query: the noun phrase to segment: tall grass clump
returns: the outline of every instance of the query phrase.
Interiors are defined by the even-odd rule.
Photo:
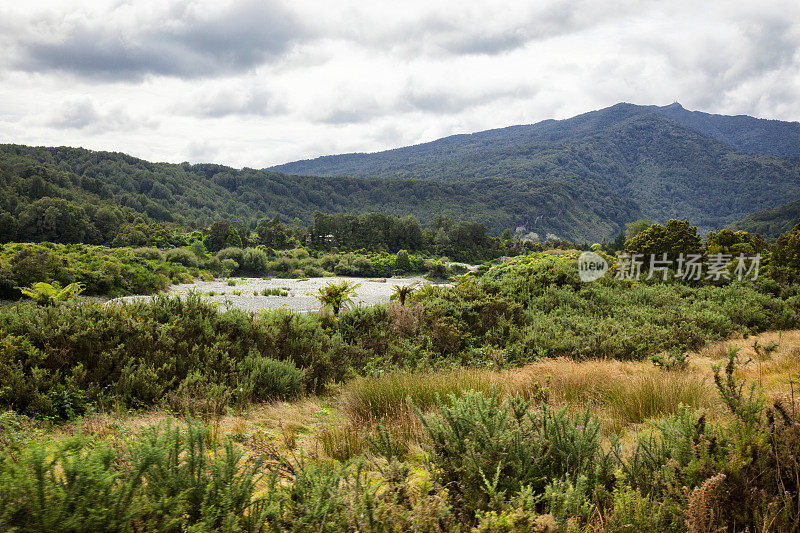
[[[527,399],[542,400],[547,391],[537,383],[509,379],[510,373],[494,373],[490,371],[477,369],[463,369],[461,370],[425,373],[395,372],[372,378],[363,378],[352,381],[344,388],[341,399],[343,411],[355,424],[368,425],[376,423],[383,419],[401,419],[407,417],[412,411],[412,405],[425,413],[439,404],[440,400],[447,402],[451,398],[458,398],[470,390],[489,395],[496,389],[501,393],[515,394]]]

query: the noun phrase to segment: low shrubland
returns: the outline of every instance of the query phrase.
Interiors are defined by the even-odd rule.
[[[653,413],[647,424],[629,423],[621,432],[605,429],[597,413],[613,409],[602,395],[584,406],[562,403],[557,398],[580,396],[556,391],[556,378],[527,401],[510,389],[482,391],[471,388],[512,375],[488,370],[480,380],[463,379],[450,396],[436,395],[423,407],[426,395],[412,408],[419,439],[411,442],[385,419],[359,435],[338,430],[341,420],[330,421],[318,435],[324,456],[303,449],[293,433],[266,441],[263,431],[248,431],[239,425],[225,436],[219,426],[169,420],[146,426],[133,435],[118,430],[65,432],[50,439],[18,436],[20,432],[36,434],[21,415],[0,416],[5,441],[0,442],[0,527],[30,530],[63,529],[167,530],[462,531],[796,531],[798,526],[800,423],[797,407],[789,396],[769,397],[766,391],[746,385],[741,376],[755,371],[734,348],[710,371],[709,404],[696,407],[682,405]],[[689,380],[709,372],[708,366],[666,371],[648,363],[608,363],[595,363],[573,387],[590,390],[591,374],[607,366],[593,381],[598,390],[611,375],[660,375]],[[588,363],[558,362],[564,374]],[[773,358],[777,363],[792,355],[782,354]]]
[[[573,252],[549,252],[516,259],[476,276],[457,276],[451,286],[424,285],[390,303],[303,315],[279,310],[256,313],[222,309],[197,295],[122,303],[74,299],[0,306],[0,451],[0,528],[90,530],[296,530],[523,531],[636,531],[797,531],[800,422],[793,393],[798,370],[796,334],[769,333],[750,341],[760,331],[798,327],[799,299],[792,287],[736,282],[721,286],[603,280],[588,284],[578,282]],[[124,420],[138,416],[170,421],[129,427]],[[732,338],[747,349],[721,348],[714,342]],[[233,254],[218,261],[238,262]],[[286,255],[286,261],[310,259]]]
[[[114,297],[137,294],[150,294],[165,290],[173,283],[189,283],[196,278],[227,277],[233,275],[287,278],[302,278],[327,276],[384,277],[413,274],[431,274],[435,279],[446,278],[451,270],[438,258],[401,251],[394,254],[362,251],[342,253],[300,248],[276,251],[264,246],[250,247],[227,247],[212,255],[207,252],[200,241],[193,246],[168,249],[148,248],[113,248],[83,244],[21,243],[0,244],[0,298],[17,299],[22,296],[17,287],[27,287],[37,283],[82,284],[87,295]]]
[[[172,283],[189,282],[202,275],[211,276],[210,272],[198,269],[198,264],[188,265],[168,259],[162,251],[154,248],[113,248],[80,244],[65,245],[48,243],[38,244],[25,243],[0,245],[0,298],[19,298],[21,294],[17,287],[25,287],[40,283],[58,283],[64,286],[79,282],[88,295],[118,296],[134,294],[150,294],[167,289]]]
[[[350,377],[405,371],[445,370],[460,366],[506,368],[557,357],[644,360],[663,351],[694,349],[737,333],[745,335],[771,328],[790,328],[797,325],[798,296],[779,297],[740,283],[723,286],[644,285],[612,281],[580,285],[570,278],[566,259],[546,256],[510,263],[478,280],[470,276],[459,276],[451,287],[424,286],[407,296],[406,306],[395,303],[367,308],[355,307],[339,314],[302,315],[278,310],[254,314],[236,310],[223,311],[195,294],[183,299],[160,296],[148,302],[103,304],[82,299],[45,307],[28,304],[0,307],[0,371],[7,386],[0,390],[0,402],[23,412],[68,418],[94,403],[143,407],[165,402],[183,405],[183,399],[198,396],[217,398],[215,405],[236,405],[323,390],[328,384]],[[669,377],[653,380],[643,376],[625,388],[640,391],[640,398],[618,402],[626,417],[642,419],[664,407],[654,401],[658,387],[669,387]],[[691,405],[702,403],[702,389],[695,386],[674,396]],[[422,391],[435,389],[436,374],[403,384]],[[479,379],[480,374],[465,370],[455,373],[455,381]],[[387,403],[402,405],[401,399],[414,391],[398,389]],[[487,392],[492,383],[470,387]],[[519,270],[535,272],[520,278]],[[602,392],[611,399],[613,389]]]

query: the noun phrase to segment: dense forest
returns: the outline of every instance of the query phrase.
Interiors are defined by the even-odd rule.
[[[196,230],[220,220],[236,221],[253,229],[261,218],[278,216],[283,223],[312,223],[314,211],[362,213],[376,211],[395,216],[413,215],[426,225],[438,215],[485,224],[494,235],[521,225],[536,229],[543,240],[549,233],[563,239],[592,242],[618,233],[626,222],[640,218],[636,205],[620,194],[598,185],[561,182],[532,182],[487,177],[455,183],[441,183],[423,180],[362,179],[291,176],[274,172],[209,165],[151,163],[122,154],[67,148],[37,148],[4,144],[0,148],[0,240],[44,240],[106,244],[143,245],[141,234],[154,223]]]
[[[703,231],[722,228],[752,212],[781,205],[788,199],[800,197],[800,160],[796,159],[800,126],[794,123],[712,115],[699,115],[671,106],[664,108],[620,104],[562,121],[551,120],[529,126],[518,126],[444,138],[430,143],[370,154],[351,154],[324,157],[276,166],[273,170],[305,174],[418,179],[452,182],[480,177],[502,178],[522,181],[567,182],[578,188],[593,187],[597,190],[621,192],[639,208],[643,217],[661,221],[671,218],[688,218]],[[750,128],[768,131],[770,135],[758,136]],[[795,133],[784,135],[784,129]]]
[[[774,239],[792,229],[800,220],[800,200],[798,200],[775,208],[763,210],[749,215],[731,225],[731,229],[748,231],[750,233],[756,233],[760,234],[766,238]]]

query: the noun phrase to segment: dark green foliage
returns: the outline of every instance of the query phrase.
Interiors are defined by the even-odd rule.
[[[82,412],[90,402],[117,401],[134,406],[144,406],[170,399],[184,405],[183,396],[202,405],[205,399],[243,402],[295,397],[304,390],[321,390],[327,382],[340,378],[347,371],[341,360],[341,347],[320,329],[314,319],[276,313],[256,317],[237,311],[222,313],[197,295],[183,300],[158,297],[152,302],[110,306],[85,302],[45,308],[22,305],[0,310],[0,376],[4,385],[0,390],[0,402],[21,412],[68,419]]]
[[[796,282],[800,280],[800,223],[790,231],[785,234],[781,235],[778,239],[773,257],[774,277],[786,282]]]
[[[5,454],[0,461],[0,527],[31,531],[136,531],[140,530],[175,531],[196,530],[261,531],[269,509],[267,500],[255,498],[256,485],[263,476],[263,458],[245,461],[242,452],[227,441],[221,446],[210,443],[209,431],[201,426],[191,425],[184,429],[167,424],[146,429],[142,436],[120,452],[104,442],[94,443],[80,435],[52,446],[33,445],[24,451],[20,462]]]
[[[570,416],[565,410],[555,411],[545,405],[531,412],[529,403],[515,397],[502,403],[496,393],[488,398],[479,393],[467,392],[460,398],[452,396],[449,402],[438,402],[438,415],[420,416],[430,440],[430,452],[440,483],[451,491],[454,504],[469,522],[477,511],[495,508],[525,487],[537,494],[544,495],[546,487],[554,480],[577,484],[589,494],[602,490],[612,479],[613,463],[600,446],[598,422],[588,414]]]
[[[305,243],[306,231],[297,231],[297,225],[313,223],[315,212],[338,213],[368,213],[377,211],[400,218],[411,215],[426,225],[439,213],[485,225],[495,233],[538,218],[546,222],[538,230],[544,239],[546,233],[575,238],[600,239],[607,234],[616,233],[625,221],[636,218],[637,208],[627,198],[589,184],[570,184],[562,182],[523,182],[509,178],[482,177],[458,183],[437,183],[426,180],[384,179],[358,179],[339,177],[303,177],[251,169],[236,170],[225,166],[152,163],[121,154],[68,148],[37,148],[6,144],[0,147],[0,212],[12,215],[0,225],[0,239],[10,240],[20,216],[36,219],[37,214],[24,215],[27,207],[46,196],[46,202],[66,201],[63,207],[66,234],[53,233],[53,227],[44,225],[28,237],[36,241],[54,237],[72,239],[83,231],[86,242],[124,246],[161,245],[181,246],[188,243],[175,238],[173,227],[199,229],[220,222],[206,246],[212,253],[228,246],[248,246],[253,228],[266,246],[281,249]],[[406,242],[400,246],[415,250],[419,232],[394,236]],[[276,217],[295,226],[291,229],[272,224]],[[69,215],[83,211],[80,220]],[[377,220],[383,215],[366,215]],[[241,220],[239,227],[230,221]]]
[[[744,218],[733,223],[730,227],[735,230],[742,230],[754,234],[760,234],[767,238],[774,239],[783,234],[788,232],[800,222],[800,199],[781,206],[756,212],[749,215]]]
[[[11,298],[19,297],[17,286],[31,286],[38,282],[58,282],[64,286],[78,282],[85,288],[86,294],[116,296],[135,294],[149,294],[165,289],[172,283],[190,281],[201,274],[196,257],[185,249],[174,249],[165,254],[156,249],[111,248],[81,244],[67,245],[47,243],[39,244],[12,244],[0,245],[0,297]]]
[[[33,446],[25,450],[17,463],[10,455],[4,455],[0,461],[0,527],[30,531],[133,531],[132,522],[139,510],[136,495],[142,484],[141,471],[148,466],[148,458],[140,457],[130,466],[133,476],[123,476],[117,464],[115,450],[105,442],[93,447],[85,437],[77,436],[50,447]]]
[[[664,226],[655,224],[639,232],[627,241],[625,247],[626,252],[633,254],[642,254],[648,259],[651,254],[661,258],[666,253],[668,258],[674,260],[680,253],[687,254],[700,254],[702,241],[697,234],[697,228],[689,225],[689,221],[671,220]]]

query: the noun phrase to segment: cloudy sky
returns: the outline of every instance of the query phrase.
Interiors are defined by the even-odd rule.
[[[0,0],[0,143],[66,145],[124,152],[151,160],[209,162],[256,168],[331,153],[378,150],[432,140],[447,135],[570,116],[623,101],[663,105],[678,101],[689,109],[800,121],[800,2],[792,1],[662,1],[532,0],[519,2],[408,0],[397,1],[329,0],[140,1]]]

